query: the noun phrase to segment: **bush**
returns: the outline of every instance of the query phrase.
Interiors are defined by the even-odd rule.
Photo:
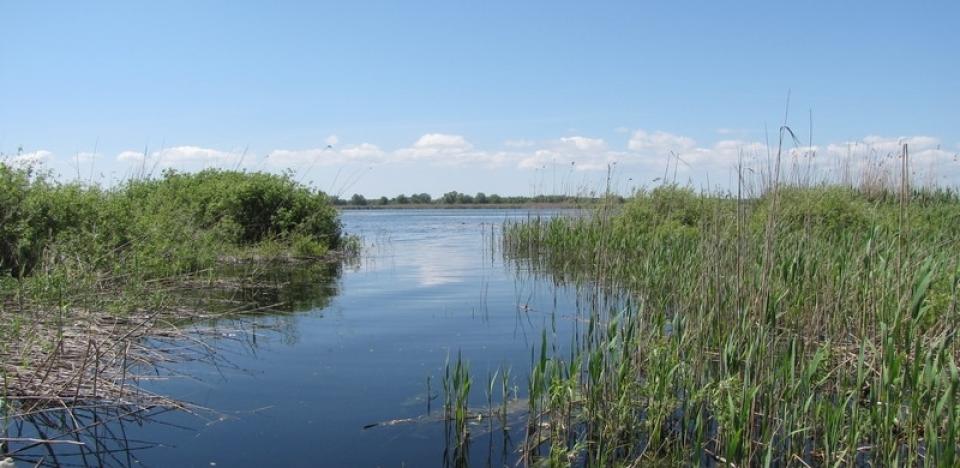
[[[863,232],[868,226],[882,222],[878,210],[866,200],[863,194],[850,188],[840,187],[820,187],[816,188],[782,188],[779,193],[780,200],[776,220],[781,229],[788,232],[793,232],[808,229],[828,235]],[[753,214],[753,226],[759,230],[766,222],[772,200],[771,194],[767,194],[759,200],[757,208]]]
[[[695,234],[704,212],[702,205],[702,198],[694,193],[692,189],[675,186],[661,186],[648,193],[638,193],[624,208],[617,221],[619,226],[644,233],[656,231],[660,232],[678,230],[691,234]]]
[[[324,193],[312,190],[292,180],[289,175],[212,170],[191,174],[168,171],[159,179],[131,181],[109,190],[72,184],[59,184],[27,171],[0,165],[0,274],[28,275],[48,258],[51,267],[64,263],[80,263],[86,269],[107,270],[132,266],[144,272],[157,275],[195,270],[208,265],[220,255],[237,248],[248,248],[265,241],[275,241],[294,249],[315,254],[340,247],[341,227],[337,213]]]

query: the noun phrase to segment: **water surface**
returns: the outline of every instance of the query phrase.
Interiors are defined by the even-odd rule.
[[[291,312],[258,317],[255,335],[249,318],[241,331],[232,320],[220,324],[225,339],[217,340],[218,366],[207,360],[177,364],[148,385],[148,389],[211,409],[195,415],[179,412],[164,413],[151,422],[114,427],[112,440],[86,448],[58,447],[55,454],[64,463],[163,466],[443,466],[449,459],[442,424],[409,424],[363,430],[369,423],[424,415],[428,410],[427,381],[431,379],[431,411],[443,405],[440,387],[446,362],[460,354],[468,361],[475,379],[473,397],[476,406],[486,405],[485,376],[505,367],[511,369],[518,396],[523,397],[532,348],[538,347],[544,329],[563,337],[576,322],[569,319],[576,309],[576,291],[502,261],[495,234],[504,221],[554,213],[523,210],[440,210],[379,210],[342,212],[346,232],[362,236],[366,246],[358,264],[336,269],[331,274],[264,300],[282,300],[291,304]],[[514,428],[512,442],[503,431],[473,436],[468,456],[471,466],[512,466],[520,432]],[[50,458],[52,454],[37,448],[31,459]]]

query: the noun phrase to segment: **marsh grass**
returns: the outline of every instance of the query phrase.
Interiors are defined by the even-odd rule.
[[[338,276],[342,261],[357,253],[359,241],[342,236],[338,214],[325,194],[299,184],[288,175],[209,170],[189,175],[170,171],[155,179],[133,179],[111,188],[56,182],[46,175],[0,164],[0,375],[3,379],[3,425],[53,405],[65,410],[80,405],[113,405],[122,412],[159,406],[187,409],[187,405],[144,391],[136,385],[137,372],[179,360],[214,359],[200,328],[188,324],[223,317],[292,310],[304,306],[296,301],[327,301],[332,295],[329,278]],[[161,344],[176,341],[192,344],[166,347]]]
[[[584,326],[569,357],[550,353],[545,331],[529,377],[530,422],[525,452],[529,462],[596,466],[658,464],[795,466],[956,466],[960,425],[958,347],[956,335],[960,247],[960,196],[946,189],[912,189],[906,176],[896,185],[866,190],[839,184],[770,184],[759,195],[701,194],[672,184],[638,194],[620,210],[596,213],[593,217],[537,219],[505,226],[504,251],[509,258],[544,269],[564,280],[578,280],[608,291],[627,290],[633,296],[628,305],[612,310],[597,307],[581,312]]]

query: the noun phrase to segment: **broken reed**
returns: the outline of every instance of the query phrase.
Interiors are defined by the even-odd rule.
[[[158,406],[185,409],[183,403],[144,391],[138,384],[142,374],[151,374],[173,362],[200,359],[214,363],[219,358],[204,336],[221,331],[198,321],[292,307],[300,294],[324,304],[334,292],[325,290],[326,278],[339,274],[337,261],[356,252],[359,242],[343,236],[338,215],[326,195],[297,182],[289,175],[210,170],[189,174],[167,171],[161,177],[132,179],[112,187],[60,182],[28,168],[16,168],[0,163],[0,381],[0,428],[23,422],[54,406],[73,416],[73,409],[94,406],[130,417]],[[18,452],[31,448],[22,444],[8,449]],[[293,273],[274,280],[274,271]],[[73,427],[71,435],[83,430]]]
[[[505,226],[504,251],[515,261],[530,262],[562,278],[631,293],[632,301],[617,310],[581,310],[584,327],[570,356],[547,355],[547,333],[531,373],[529,389],[531,434],[526,450],[542,445],[550,462],[599,466],[653,462],[692,464],[715,463],[734,465],[901,465],[956,466],[960,428],[960,375],[956,334],[960,249],[960,197],[946,190],[911,190],[905,183],[902,190],[869,193],[843,186],[780,187],[754,199],[699,194],[672,185],[639,194],[616,215],[536,220]]]

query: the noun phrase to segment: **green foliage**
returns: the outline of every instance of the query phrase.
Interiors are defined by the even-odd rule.
[[[778,224],[787,231],[795,231],[807,228],[833,235],[861,231],[871,224],[884,223],[896,218],[883,219],[883,213],[878,212],[876,206],[872,206],[865,196],[850,188],[842,187],[821,187],[817,189],[786,188],[779,191],[779,211],[777,215]],[[767,218],[773,199],[773,194],[768,194],[759,200],[758,206],[753,217],[756,225],[762,225]],[[886,208],[894,206],[887,202]]]
[[[440,198],[433,199],[430,194],[424,193],[406,195],[400,194],[392,198],[384,196],[373,199],[368,199],[360,194],[353,194],[348,200],[335,196],[330,199],[332,204],[336,206],[362,207],[400,205],[427,205],[431,204],[442,205],[471,205],[475,206],[493,204],[519,205],[532,204],[559,204],[573,206],[588,204],[614,203],[621,204],[625,202],[624,198],[617,195],[597,196],[593,195],[585,196],[554,195],[518,196],[504,196],[479,192],[473,196],[455,191],[445,192]]]
[[[99,189],[86,189],[75,184],[59,185],[51,182],[43,175],[34,175],[28,170],[18,170],[0,164],[0,274],[10,274],[18,277],[31,273],[41,260],[46,248],[60,236],[65,242],[79,243],[98,227],[98,218],[99,203],[104,195]]]
[[[367,205],[367,201],[366,199],[363,195],[359,194],[354,194],[351,198],[351,204],[359,206],[363,206]]]
[[[219,257],[269,241],[288,245],[299,254],[314,256],[339,247],[341,230],[337,214],[326,195],[312,190],[283,175],[214,170],[190,174],[168,171],[159,179],[129,181],[113,189],[56,183],[41,175],[0,165],[0,275],[25,276],[37,269],[75,268],[80,270],[158,276],[194,271],[210,265]]]
[[[551,420],[551,450],[576,451],[566,441],[578,440],[590,449],[577,451],[587,466],[724,464],[740,466],[802,465],[807,466],[957,466],[957,436],[960,431],[960,344],[954,333],[960,314],[960,268],[955,254],[960,248],[960,199],[953,192],[920,190],[909,193],[863,193],[839,186],[786,187],[757,199],[739,200],[726,196],[698,195],[689,190],[668,186],[635,196],[618,214],[605,208],[592,216],[533,221],[505,226],[504,251],[528,270],[546,270],[561,279],[599,285],[603,292],[629,291],[630,305],[612,311],[603,306],[578,313],[586,323],[571,352],[546,358],[531,374],[531,406]],[[537,395],[580,394],[574,424],[555,424],[569,418],[571,403]],[[570,381],[559,370],[582,364],[587,372],[570,372]]]
[[[425,193],[422,193],[409,196],[412,203],[427,204],[432,202],[432,198],[429,194]]]
[[[694,193],[692,189],[675,186],[663,186],[655,189],[649,193],[638,193],[632,200],[625,204],[622,214],[618,217],[617,222],[620,228],[627,229],[646,234],[656,232],[667,233],[672,230],[683,231],[689,234],[695,234],[705,212],[701,198]]]

